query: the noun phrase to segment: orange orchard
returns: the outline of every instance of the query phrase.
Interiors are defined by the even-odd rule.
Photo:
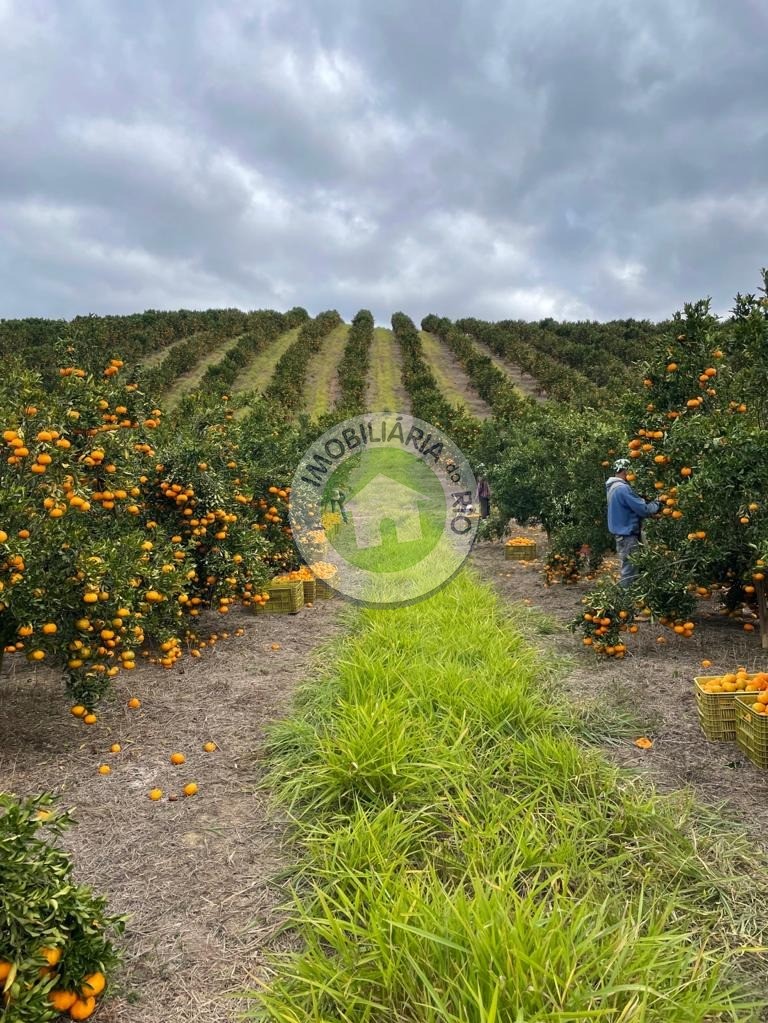
[[[210,405],[204,430],[177,420],[172,428],[164,428],[165,416],[125,375],[123,361],[111,358],[101,373],[89,373],[77,366],[61,367],[57,383],[45,390],[34,374],[27,374],[15,388],[0,393],[0,486],[4,495],[0,536],[0,640],[4,653],[63,668],[71,691],[86,710],[91,709],[111,678],[135,667],[138,651],[168,669],[187,651],[198,649],[194,622],[206,608],[226,615],[232,606],[264,603],[263,585],[277,565],[291,567],[290,531],[287,524],[289,488],[263,483],[240,453],[240,434],[220,401]]]

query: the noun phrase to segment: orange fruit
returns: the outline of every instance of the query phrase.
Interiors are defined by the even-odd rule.
[[[170,757],[170,762],[175,765],[180,765],[185,763],[186,759],[185,754],[178,752],[173,752]]]
[[[208,753],[213,752],[217,750],[217,746],[215,742],[210,741],[203,744],[203,750]]]
[[[704,668],[710,668],[712,664],[711,660],[706,659],[701,661],[701,666]]]
[[[59,1012],[64,1012],[68,1011],[77,999],[77,995],[73,992],[62,990],[54,990],[49,993],[48,997],[51,1004],[52,1008]]]
[[[96,1006],[96,1000],[93,996],[84,999],[76,998],[69,1010],[69,1015],[72,1020],[84,1020],[89,1018],[95,1010]]]
[[[191,782],[184,786],[183,791],[184,796],[195,796],[198,792],[198,788],[197,783]]]
[[[96,723],[98,717],[93,713],[87,713],[83,718],[84,723],[88,725],[92,725]]]
[[[137,709],[141,707],[141,702],[138,698],[134,697],[129,699],[127,706],[131,709]]]
[[[120,753],[122,748],[120,744],[119,743],[115,743],[111,745],[110,750],[111,753]]]
[[[152,801],[158,801],[162,799],[163,793],[161,789],[157,788],[151,790],[148,794],[148,798]]]
[[[86,712],[86,708],[83,706],[78,704],[70,708],[70,713],[77,717],[81,717],[85,716]]]
[[[61,958],[62,953],[60,948],[53,948],[45,947],[40,950],[41,956],[45,959],[49,966],[54,966],[58,964]]]
[[[111,767],[107,764],[101,764],[98,769],[98,770],[101,775],[107,775],[111,773]]]
[[[11,963],[5,960],[0,960],[0,982],[4,982],[10,973],[12,967]]]
[[[106,985],[106,979],[103,973],[96,971],[94,973],[87,975],[81,986],[81,993],[86,997],[95,997],[102,993]]]

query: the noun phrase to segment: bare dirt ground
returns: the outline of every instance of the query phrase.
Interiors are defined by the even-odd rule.
[[[523,371],[520,367],[501,358],[488,347],[476,339],[472,338],[473,343],[482,354],[488,356],[496,367],[510,379],[522,392],[538,401],[543,402],[547,399],[539,382]]]
[[[260,755],[266,725],[288,712],[297,684],[311,675],[318,648],[338,632],[339,600],[323,601],[295,615],[233,613],[225,619],[213,616],[216,630],[245,627],[245,636],[220,642],[198,660],[184,657],[172,671],[147,666],[120,677],[111,696],[100,706],[97,723],[89,728],[69,714],[60,679],[52,673],[5,666],[0,683],[0,789],[24,795],[45,791],[60,793],[63,806],[74,808],[76,823],[63,839],[73,854],[77,877],[108,897],[111,912],[131,914],[122,943],[126,959],[99,1012],[99,1023],[230,1023],[244,1007],[231,994],[254,985],[263,972],[265,950],[277,947],[274,932],[282,893],[273,878],[293,858],[286,848],[286,825],[270,808],[260,787],[263,771]],[[199,784],[198,796],[169,801],[191,779]],[[168,756],[178,750],[188,758],[184,766],[172,767]],[[151,802],[146,795],[156,785],[166,793],[161,802]],[[125,705],[133,694],[142,700],[142,708],[132,712]],[[202,752],[202,744],[212,739],[220,747],[215,753]],[[104,778],[96,769],[103,762],[111,763],[112,773]],[[123,745],[120,755],[106,752],[114,741]]]
[[[420,331],[424,354],[443,394],[451,403],[463,405],[470,414],[481,420],[487,419],[491,413],[489,406],[476,392],[465,371],[455,356],[436,336],[425,331]]]
[[[606,746],[606,753],[616,764],[646,773],[660,789],[667,790],[690,786],[701,800],[711,804],[725,803],[762,845],[768,846],[768,773],[752,765],[734,742],[708,742],[699,727],[692,680],[696,675],[721,673],[741,665],[751,670],[766,669],[768,658],[755,635],[748,636],[735,625],[710,624],[702,620],[691,639],[681,639],[657,624],[642,624],[638,634],[628,638],[628,654],[624,660],[600,660],[580,646],[578,639],[564,627],[583,610],[581,599],[595,584],[585,580],[574,585],[546,587],[542,577],[542,560],[526,564],[505,559],[502,541],[477,544],[471,559],[472,566],[508,601],[519,602],[548,616],[562,627],[550,634],[542,634],[533,615],[529,637],[547,658],[567,659],[562,675],[563,689],[576,704],[605,703],[608,708],[628,710],[640,722],[636,737],[645,735],[653,739],[653,747],[646,751],[636,748],[631,739]],[[538,540],[540,560],[547,540],[538,530],[514,529],[512,535],[526,535]],[[702,670],[700,660],[711,659],[713,668]],[[656,643],[658,636],[668,640],[663,644]]]

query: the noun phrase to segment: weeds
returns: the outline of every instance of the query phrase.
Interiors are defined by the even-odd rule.
[[[503,1023],[748,1021],[760,1019],[760,1002],[751,995],[736,961],[757,973],[766,915],[765,865],[733,827],[705,814],[697,831],[698,809],[684,796],[661,797],[609,765],[597,751],[580,744],[584,726],[554,690],[551,678],[502,614],[489,590],[465,574],[422,605],[390,611],[359,611],[356,630],[337,646],[334,667],[304,691],[299,714],[274,732],[272,784],[294,814],[302,849],[289,916],[301,949],[276,961],[274,980],[257,997],[251,1016],[280,1023],[347,1021],[353,1023]]]

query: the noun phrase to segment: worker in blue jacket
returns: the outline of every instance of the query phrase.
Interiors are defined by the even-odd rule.
[[[629,559],[641,542],[642,520],[659,513],[661,507],[658,501],[647,501],[635,493],[627,478],[632,465],[628,458],[617,459],[613,467],[613,474],[606,482],[608,525],[609,530],[615,537],[620,566],[619,583],[623,586],[629,586],[636,578],[638,573],[636,568]]]

